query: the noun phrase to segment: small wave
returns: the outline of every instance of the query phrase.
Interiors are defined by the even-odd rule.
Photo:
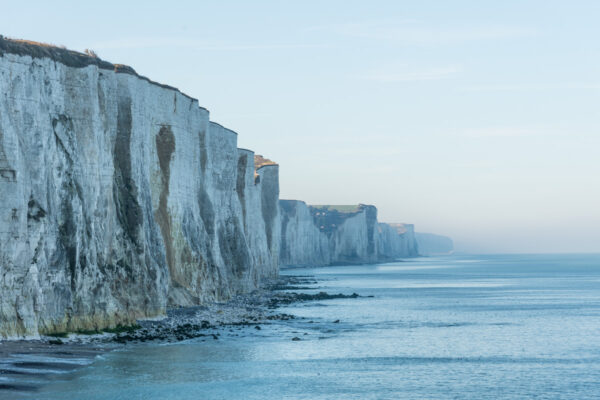
[[[0,368],[0,375],[25,376],[44,376],[55,372],[52,371],[46,371],[38,369],[32,370],[24,368],[20,368],[12,366],[8,366]]]
[[[34,385],[23,384],[13,383],[0,383],[0,391],[6,391],[27,392],[33,392],[37,391],[39,387]]]
[[[421,283],[413,282],[415,283],[407,282],[399,282],[393,285],[394,288],[405,289],[416,289],[439,288],[485,288],[504,287],[510,284],[503,282],[490,282],[474,281],[472,282],[444,282],[440,283],[426,282]]]
[[[380,322],[354,325],[359,329],[379,329],[402,328],[408,329],[423,328],[456,328],[468,326],[501,326],[516,325],[508,322],[486,323],[481,323],[462,321],[449,322],[447,321],[392,321],[384,321]]]
[[[448,357],[442,356],[438,357],[434,356],[396,356],[345,358],[337,358],[323,359],[320,361],[339,363],[339,361],[365,363],[374,363],[380,365],[424,364],[445,364],[460,363],[483,364],[581,364],[600,363],[600,357],[578,358],[553,358],[531,357],[517,357],[497,355],[498,356],[484,356]]]
[[[439,269],[443,269],[456,268],[449,265],[381,265],[376,267],[377,270],[382,271],[407,271],[424,270]]]
[[[15,363],[10,367],[5,370],[9,371],[29,375],[59,374],[63,374],[68,373],[73,371],[78,367],[71,364],[47,363],[40,363],[18,362],[20,363]]]
[[[23,362],[46,363],[50,364],[54,363],[67,364],[71,364],[79,366],[83,366],[91,364],[94,360],[91,358],[81,358],[73,357],[73,358],[45,356],[32,354],[25,354],[15,353],[10,355],[10,357],[17,360],[11,360],[12,363],[19,362]]]

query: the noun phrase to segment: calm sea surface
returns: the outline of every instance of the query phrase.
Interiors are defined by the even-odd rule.
[[[315,291],[355,293],[368,297],[299,303],[279,310],[302,318],[265,325],[259,331],[250,326],[241,331],[223,332],[220,340],[203,342],[194,340],[172,344],[127,345],[124,349],[104,354],[76,372],[57,374],[47,385],[25,398],[46,399],[127,399],[480,399],[600,399],[600,255],[487,255],[426,258],[388,264],[283,270],[284,275],[310,275],[316,278]]]

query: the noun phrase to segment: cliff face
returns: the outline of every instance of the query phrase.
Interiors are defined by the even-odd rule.
[[[383,223],[378,224],[379,234],[379,246],[378,251],[381,259],[388,259],[392,260],[399,257],[415,257],[419,255],[419,251],[416,238],[413,224],[391,223],[389,224]]]
[[[126,67],[119,67],[75,52],[8,41],[0,38],[0,294],[0,338],[70,330],[89,329],[132,323],[135,319],[162,315],[168,305],[194,305],[255,288],[262,277],[276,275],[280,241],[278,166],[271,164],[255,169],[253,152],[236,148],[237,134],[210,121],[208,111],[199,107],[197,101],[169,87],[153,83]]]
[[[416,239],[418,244],[419,250],[419,254],[427,256],[430,255],[438,255],[449,254],[453,252],[453,242],[451,238],[445,236],[428,233],[416,233]]]
[[[295,200],[280,200],[281,232],[280,265],[325,265],[349,263],[364,263],[393,260],[402,257],[417,256],[413,225],[377,223],[377,208],[369,205],[347,206],[307,206],[304,202]]]
[[[303,201],[293,200],[280,200],[281,230],[280,265],[312,265],[317,266],[324,265],[328,265],[332,262],[329,238],[320,231],[313,218],[309,208]]]

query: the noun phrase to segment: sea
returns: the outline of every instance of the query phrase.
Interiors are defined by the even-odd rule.
[[[22,364],[21,384],[29,382],[29,390],[10,390],[10,380],[0,372],[1,399],[82,400],[311,399],[600,399],[600,255],[553,255],[458,255],[418,258],[382,264],[283,269],[281,275],[300,276],[311,283],[302,292],[357,293],[360,297],[301,302],[282,307],[279,312],[295,315],[295,319],[222,331],[219,340],[196,339],[168,344],[145,343],[124,345],[116,350],[69,361],[82,364],[76,368],[53,368],[48,356],[38,361],[29,353],[29,363]],[[14,360],[0,360],[5,366]]]

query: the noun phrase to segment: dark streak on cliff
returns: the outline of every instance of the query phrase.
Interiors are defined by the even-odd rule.
[[[132,128],[131,97],[125,88],[118,101],[117,132],[113,154],[114,169],[113,188],[114,200],[117,212],[117,216],[120,224],[127,236],[136,247],[141,251],[140,244],[138,240],[139,230],[142,223],[142,210],[137,199],[137,188],[131,174],[131,132]]]
[[[169,126],[162,126],[155,140],[161,175],[161,189],[159,199],[159,206],[155,213],[155,217],[160,228],[165,246],[167,264],[172,277],[177,276],[172,242],[171,227],[171,219],[168,210],[167,205],[169,193],[170,171],[170,164],[172,156],[175,150],[175,138]]]
[[[16,171],[9,165],[7,156],[4,150],[3,139],[3,133],[0,127],[0,178],[9,182],[13,182],[16,181]]]
[[[205,173],[206,169],[207,161],[208,154],[207,156],[206,132],[202,130],[199,134],[200,148],[201,153],[200,157],[200,161],[201,169],[202,173]]]
[[[73,204],[74,194],[77,194],[76,187],[73,176],[73,159],[68,149],[61,136],[66,140],[73,130],[73,124],[71,119],[67,116],[61,114],[52,119],[52,124],[55,141],[57,147],[63,155],[65,164],[61,162],[57,169],[68,177],[63,183],[61,189],[70,195],[65,197],[60,207],[60,213],[58,229],[58,245],[64,252],[64,260],[68,266],[70,275],[70,282],[71,290],[75,292],[77,275],[77,225],[73,218]]]
[[[245,191],[246,181],[246,171],[248,162],[248,158],[247,154],[241,154],[238,159],[237,171],[236,190],[242,209],[243,220],[245,225],[247,209],[246,211],[246,203],[244,195]],[[246,226],[244,226],[244,231],[247,232]]]
[[[60,244],[64,250],[66,259],[70,274],[71,289],[74,293],[76,286],[77,258],[77,252],[76,239],[75,237],[77,228],[75,223],[73,220],[73,211],[71,202],[67,200],[61,204],[61,220],[58,227]]]
[[[218,234],[219,246],[223,259],[231,262],[234,274],[239,278],[248,270],[251,261],[244,235],[237,219],[231,218],[219,227]]]
[[[209,196],[204,187],[200,187],[198,194],[198,202],[200,210],[200,215],[206,231],[209,236],[212,236],[215,232],[215,215],[212,203]]]

